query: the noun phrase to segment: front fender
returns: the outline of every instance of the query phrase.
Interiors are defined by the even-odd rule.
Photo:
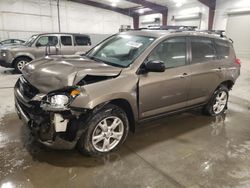
[[[13,54],[14,59],[13,57],[12,64],[14,60],[19,57],[24,56],[31,58],[33,61],[35,58],[35,56],[30,53],[26,52],[19,52],[15,54]]]
[[[81,89],[82,91],[80,95],[73,101],[72,102],[70,106],[72,107],[89,109],[93,109],[97,106],[103,103],[118,99],[122,99],[127,101],[130,105],[132,109],[135,120],[139,119],[138,118],[137,91],[137,87],[138,79],[137,75],[129,75],[131,76],[125,75],[121,75],[117,78],[111,79],[104,81],[84,86]]]

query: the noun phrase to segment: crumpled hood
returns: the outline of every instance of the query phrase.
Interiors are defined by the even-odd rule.
[[[86,57],[76,56],[66,56],[68,57],[63,56],[59,57],[47,57],[33,61],[29,64],[25,66],[22,72],[25,79],[35,87],[42,93],[49,93],[49,92],[64,88],[64,87],[71,86],[76,84],[87,75],[96,76],[116,76],[121,72],[121,68],[110,66],[106,64],[99,62],[93,61]]]

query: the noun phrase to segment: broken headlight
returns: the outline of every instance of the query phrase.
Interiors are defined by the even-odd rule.
[[[56,110],[54,111],[66,110],[68,105],[74,98],[80,94],[80,91],[75,89],[76,90],[72,90],[68,95],[68,93],[58,94],[47,95],[44,99],[41,104],[41,108],[43,108],[45,110]]]
[[[50,99],[50,105],[58,108],[62,108],[66,106],[69,102],[69,97],[65,95],[53,95],[55,96],[51,96]]]
[[[41,106],[44,110],[65,110],[70,100],[70,99],[67,95],[59,94],[54,94],[56,95],[46,96],[44,100],[42,101]]]

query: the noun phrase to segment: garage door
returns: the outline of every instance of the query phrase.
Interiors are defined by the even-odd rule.
[[[250,58],[250,14],[247,14],[243,15],[229,15],[227,24],[226,31],[227,36],[233,39],[234,43],[234,47],[236,51],[237,56],[240,57],[245,57]]]

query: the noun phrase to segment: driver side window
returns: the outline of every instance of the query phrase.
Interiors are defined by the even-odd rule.
[[[36,46],[48,46],[46,45],[56,46],[58,43],[58,38],[55,36],[43,36],[39,38],[36,44]]]
[[[160,43],[152,52],[148,58],[148,61],[156,60],[158,61],[162,61],[165,65],[166,68],[171,68],[185,65],[186,63],[186,39],[184,38],[171,38],[173,39],[168,39]]]

